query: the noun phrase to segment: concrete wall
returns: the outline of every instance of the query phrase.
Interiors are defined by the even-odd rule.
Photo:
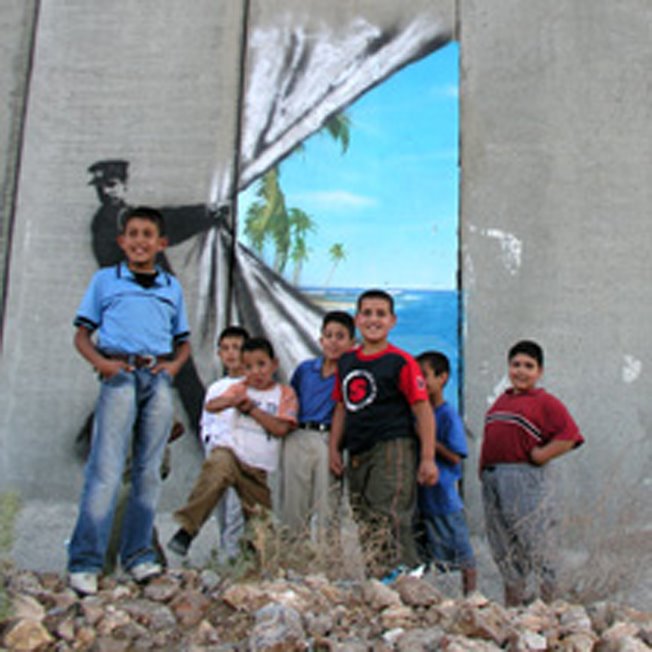
[[[2,315],[4,306],[3,300],[13,213],[17,171],[20,158],[20,147],[25,105],[26,105],[37,3],[33,0],[13,0],[2,3],[0,7],[0,33],[3,37],[0,41],[0,87],[3,91],[4,102],[0,106],[0,150],[3,154],[0,164],[0,320]]]
[[[357,15],[389,22],[401,13],[429,7],[452,29],[458,21],[461,47],[461,224],[466,418],[474,439],[467,493],[475,525],[480,525],[478,487],[473,474],[484,412],[505,376],[505,350],[520,337],[539,338],[547,350],[546,386],[565,400],[588,439],[586,448],[559,464],[570,504],[578,508],[587,501],[649,492],[650,432],[652,422],[649,329],[652,307],[646,295],[652,276],[647,256],[651,178],[650,91],[652,5],[646,0],[543,1],[479,0],[403,3],[262,0],[252,3],[252,20],[266,22],[289,13],[334,24]],[[97,386],[87,366],[71,349],[71,318],[95,264],[90,251],[89,221],[98,204],[87,182],[86,167],[101,158],[128,158],[131,164],[130,202],[160,205],[207,202],[213,173],[231,162],[236,120],[242,2],[158,0],[41,2],[19,181],[4,342],[0,366],[0,489],[17,488],[27,497],[75,500],[81,473],[71,460],[72,439],[93,404]],[[3,43],[12,56],[3,58],[1,73],[20,93],[0,110],[0,138],[16,133],[26,72],[26,51],[35,4],[12,2],[0,8]],[[169,486],[182,493],[197,469],[193,441],[179,442],[174,483],[168,483],[167,505],[177,501]],[[172,264],[183,272],[192,310],[197,300],[189,244],[171,251]],[[2,140],[3,189],[11,184],[19,143]],[[200,356],[204,378],[214,375],[210,351]]]
[[[208,202],[214,169],[230,164],[233,155],[240,42],[241,3],[185,2],[151,0],[136,3],[125,0],[108,3],[79,1],[41,3],[20,169],[0,377],[3,389],[0,401],[0,482],[3,488],[18,488],[25,498],[75,499],[80,487],[80,468],[72,453],[75,436],[94,404],[98,386],[89,366],[71,349],[72,319],[89,278],[97,267],[90,246],[90,221],[99,204],[93,186],[88,186],[87,166],[100,159],[125,158],[130,161],[129,202],[159,205]],[[196,315],[197,263],[190,242],[169,250],[173,267],[185,276],[190,317]],[[180,443],[179,485],[184,487],[196,471],[197,446],[191,441]],[[212,378],[215,374],[213,347],[199,357],[203,373]]]
[[[461,4],[461,214],[465,323],[464,344],[466,417],[478,450],[483,414],[506,374],[505,351],[519,338],[535,338],[544,345],[548,359],[543,384],[565,401],[588,439],[585,448],[558,462],[569,503],[598,515],[609,505],[644,499],[650,506],[652,434],[652,351],[650,341],[652,268],[650,264],[652,161],[650,82],[652,6],[647,0],[580,2],[569,0],[542,2],[463,0]],[[478,484],[473,477],[466,483],[471,505],[478,505]]]

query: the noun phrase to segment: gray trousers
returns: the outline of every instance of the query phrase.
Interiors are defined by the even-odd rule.
[[[515,585],[524,583],[532,573],[541,581],[553,586],[556,580],[553,505],[553,493],[549,467],[524,464],[499,464],[483,470],[481,474],[483,503],[487,536],[493,557],[506,584]]]

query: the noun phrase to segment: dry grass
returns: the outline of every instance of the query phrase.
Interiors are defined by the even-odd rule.
[[[14,532],[15,520],[18,514],[20,507],[20,499],[17,493],[8,492],[0,494],[0,621],[4,620],[8,615],[10,607],[9,599],[6,592],[5,579],[11,566],[9,557],[14,541]]]

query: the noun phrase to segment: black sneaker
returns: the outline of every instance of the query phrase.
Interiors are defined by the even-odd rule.
[[[169,541],[167,544],[168,549],[181,556],[186,556],[190,546],[194,537],[181,527]]]

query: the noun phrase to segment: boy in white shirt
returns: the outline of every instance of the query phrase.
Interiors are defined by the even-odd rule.
[[[271,343],[263,338],[251,338],[245,342],[242,348],[246,380],[231,386],[220,396],[207,402],[204,408],[210,412],[219,412],[228,408],[236,408],[231,441],[216,446],[204,462],[199,476],[185,506],[175,512],[175,517],[181,527],[167,544],[170,549],[180,555],[185,555],[194,539],[228,487],[233,487],[239,495],[245,519],[252,515],[257,504],[269,510],[272,506],[271,493],[267,483],[268,474],[277,469],[281,439],[297,426],[297,397],[291,387],[275,381],[274,375],[278,366]]]
[[[238,326],[228,326],[219,334],[217,353],[226,375],[210,385],[203,400],[205,405],[220,396],[230,387],[245,380],[244,367],[242,357],[242,346],[249,336],[245,328]],[[244,530],[244,520],[239,498],[235,490],[231,487],[226,492],[216,507],[216,518],[218,522],[220,542],[220,549],[226,559],[235,558],[239,552],[239,543]],[[237,414],[236,408],[227,408],[218,412],[210,411],[204,407],[200,424],[200,436],[206,458],[216,446],[229,446],[232,442],[234,425]]]

